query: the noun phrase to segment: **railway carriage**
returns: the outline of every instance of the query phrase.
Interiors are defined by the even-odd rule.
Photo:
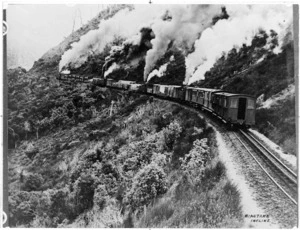
[[[179,86],[177,87],[175,87],[174,90],[174,97],[179,100],[182,101],[184,100],[185,94],[185,87]]]
[[[129,88],[130,90],[131,85],[137,83],[134,81],[129,81],[123,80],[119,80],[118,83],[120,88],[128,90]]]
[[[224,92],[224,90],[217,89],[201,88],[199,89],[203,90],[204,96],[204,100],[203,104],[204,108],[209,109],[207,110],[213,111],[214,109],[213,110],[212,98],[214,93],[220,92]]]
[[[163,97],[167,96],[166,93],[166,88],[169,86],[164,85],[154,84],[153,87],[153,94],[160,96],[164,96]]]
[[[71,82],[90,82],[100,86],[104,86],[117,88],[132,91],[137,91],[155,95],[167,98],[171,98],[192,103],[217,115],[230,124],[236,125],[240,125],[248,127],[255,124],[255,98],[251,96],[243,94],[233,94],[220,89],[215,89],[191,87],[187,87],[175,85],[143,84],[139,84],[134,81],[129,81],[121,80],[117,82],[112,79],[96,79],[94,78],[90,80],[83,76],[78,76],[71,74],[60,74],[58,77],[59,80]]]
[[[107,79],[106,82],[107,86],[108,86],[112,87],[114,82],[114,80],[112,79]]]
[[[179,91],[180,93],[180,88],[182,88],[181,86],[171,85],[167,86],[165,86],[165,96],[167,96],[173,98],[178,98],[180,96]]]
[[[141,90],[144,85],[136,83],[131,83],[133,84],[130,84],[129,90],[134,91],[141,91]]]
[[[146,87],[146,92],[150,94],[153,94],[153,85],[151,84],[147,84]]]
[[[185,93],[185,100],[196,104],[202,106],[202,107],[211,111],[213,111],[211,100],[212,98],[212,94],[216,92],[222,92],[222,90],[218,89],[201,88],[193,87],[187,87]]]
[[[238,125],[250,126],[255,124],[255,98],[251,96],[242,94],[236,94],[225,92],[217,92],[212,94],[212,101],[211,99],[213,109],[215,113],[221,117],[227,122]]]

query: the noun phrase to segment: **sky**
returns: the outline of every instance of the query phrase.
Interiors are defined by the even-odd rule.
[[[74,31],[97,15],[97,13],[107,6],[103,4],[93,5],[77,5],[55,4],[51,5],[25,4],[9,4],[7,8],[7,19],[8,29],[7,40],[8,62],[8,68],[13,68],[19,66],[29,69],[32,67],[34,61],[38,60],[44,53],[61,42],[66,37],[72,32],[74,20],[75,22]]]

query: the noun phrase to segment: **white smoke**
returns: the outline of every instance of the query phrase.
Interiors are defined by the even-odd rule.
[[[196,39],[198,39],[200,33],[212,23],[212,18],[221,12],[221,5],[172,5],[174,6],[169,6],[168,11],[169,15],[173,18],[170,20],[158,20],[153,23],[151,27],[155,35],[155,38],[151,42],[153,46],[152,49],[147,52],[146,59],[146,65],[144,71],[144,78],[145,80],[155,63],[166,51],[170,42],[173,41],[177,45],[184,43],[190,48],[192,47]]]
[[[114,62],[105,72],[104,75],[105,78],[111,73],[115,70],[119,69],[121,67],[119,65]]]
[[[150,81],[151,78],[155,76],[159,77],[163,76],[167,69],[168,63],[165,64],[161,66],[160,66],[159,70],[156,69],[154,70],[149,74],[147,80],[148,78],[147,82]]]
[[[70,70],[64,70],[60,72],[63,74],[70,74]]]
[[[127,8],[121,10],[117,13],[110,19],[101,21],[99,25],[99,29],[90,31],[86,34],[81,37],[79,42],[72,44],[72,48],[64,53],[60,62],[59,67],[60,70],[65,66],[69,65],[74,68],[78,68],[86,61],[88,56],[101,53],[107,44],[113,42],[116,37],[119,37],[127,39],[133,37],[134,41],[137,41],[136,37],[142,27],[146,26],[150,23],[156,18],[161,16],[165,12],[165,8],[160,5],[136,5],[134,10],[130,10]]]
[[[245,5],[229,5],[225,7],[230,17],[226,20],[219,20],[215,25],[210,28],[207,28],[202,34],[199,40],[195,41],[195,51],[186,57],[186,65],[187,69],[186,74],[186,83],[190,84],[193,82],[204,79],[204,74],[212,67],[216,60],[221,57],[222,53],[226,53],[235,47],[241,47],[243,44],[250,45],[253,38],[259,31],[261,29],[269,33],[271,29],[278,33],[279,46],[272,52],[279,52],[282,45],[283,36],[289,26],[292,22],[292,7],[284,5],[253,5],[249,6]]]
[[[138,44],[141,38],[140,29],[144,27],[152,28],[156,38],[151,41],[152,45],[152,49],[147,52],[145,69],[144,74],[145,79],[156,62],[166,51],[171,40],[177,45],[184,42],[190,49],[201,32],[204,29],[211,25],[212,18],[221,12],[221,5],[136,5],[134,10],[125,9],[121,10],[113,17],[107,20],[101,21],[99,25],[99,29],[88,32],[86,35],[82,36],[79,42],[73,44],[71,49],[64,53],[59,66],[60,70],[65,66],[69,65],[73,68],[78,68],[86,61],[88,56],[97,54],[102,52],[106,45],[114,41],[116,36],[126,39],[125,43]],[[163,20],[166,15],[171,18]]]

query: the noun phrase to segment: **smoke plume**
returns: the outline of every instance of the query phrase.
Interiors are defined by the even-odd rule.
[[[105,72],[104,75],[105,78],[111,73],[115,70],[117,70],[119,67],[119,65],[114,62]]]
[[[131,51],[125,55],[129,56],[133,51],[138,52],[143,45],[143,52],[147,52],[145,57],[144,80],[146,81],[150,73],[149,79],[153,76],[161,73],[163,69],[155,72],[151,72],[157,62],[165,53],[171,44],[181,50],[184,55],[188,55],[186,58],[186,75],[185,84],[189,84],[204,78],[204,74],[212,67],[216,60],[233,48],[239,49],[243,44],[250,45],[253,38],[260,30],[266,31],[269,36],[270,30],[274,30],[278,35],[279,46],[272,49],[274,53],[280,52],[288,28],[291,29],[292,17],[292,7],[284,5],[200,5],[153,5],[135,5],[133,10],[126,8],[121,10],[112,17],[106,20],[102,20],[99,25],[99,29],[88,32],[86,35],[82,36],[79,42],[72,44],[72,48],[63,54],[59,67],[61,71],[65,67],[78,68],[86,61],[90,55],[100,54],[108,44],[110,46],[116,37],[121,38],[125,41],[118,48],[123,49],[129,46],[138,48]],[[111,71],[118,66],[114,65],[105,72]],[[108,59],[109,63],[119,61],[116,59]]]
[[[242,46],[242,44],[250,45],[253,38],[261,29],[269,33],[271,29],[278,33],[279,41],[279,45],[273,52],[279,52],[282,45],[283,37],[286,32],[286,30],[292,22],[292,8],[288,6],[282,5],[228,5],[226,7],[227,11],[230,16],[227,20],[220,20],[213,26],[204,30],[199,39],[195,43],[195,51],[187,56],[186,61],[187,70],[185,83],[191,84],[191,83],[204,78],[204,73],[211,68],[215,62],[224,52],[227,53],[233,48],[238,48]]]
[[[159,6],[155,5],[137,5],[133,11],[127,8],[121,10],[112,17],[107,20],[101,21],[99,25],[99,29],[91,31],[81,37],[79,42],[72,44],[72,48],[64,53],[60,62],[59,67],[60,71],[64,66],[69,66],[72,68],[77,68],[81,66],[87,59],[89,55],[93,55],[101,53],[108,43],[112,43],[116,37],[120,37],[125,39],[129,39],[126,41],[135,43],[139,40],[138,35],[141,28],[150,23],[156,18],[162,15],[165,11],[164,7]]]
[[[148,75],[147,82],[153,77],[155,76],[159,77],[163,76],[163,75],[167,69],[168,63],[167,63],[163,65],[159,68],[159,70],[156,69],[154,70]]]
[[[211,25],[214,16],[221,12],[221,6],[215,5],[136,5],[134,10],[125,9],[121,10],[112,18],[100,22],[99,29],[88,32],[86,35],[82,36],[79,42],[73,44],[71,49],[65,52],[60,63],[60,70],[65,66],[69,66],[73,68],[78,68],[86,61],[88,56],[101,53],[107,44],[112,43],[117,36],[125,39],[127,43],[136,44],[141,41],[141,36],[143,35],[140,31],[144,28],[150,28],[156,37],[151,40],[152,45],[152,49],[147,52],[146,59],[146,64],[144,74],[145,80],[155,63],[164,53],[167,49],[169,43],[172,41],[177,45],[184,42],[190,49],[201,32],[204,29]]]
[[[170,42],[173,41],[175,45],[179,45],[183,42],[188,48],[192,48],[193,45],[196,39],[198,39],[200,33],[206,28],[212,24],[212,18],[216,15],[221,12],[221,6],[215,5],[174,5],[169,7],[168,12],[167,10],[169,20],[158,20],[153,23],[151,27],[155,35],[155,39],[151,40],[152,45],[152,49],[147,52],[146,59],[146,65],[144,71],[144,80],[146,80],[149,73],[153,67],[155,63],[166,51]]]

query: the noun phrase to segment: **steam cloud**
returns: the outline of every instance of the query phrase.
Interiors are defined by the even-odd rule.
[[[111,18],[107,20],[101,21],[99,25],[99,29],[90,31],[86,35],[82,36],[79,42],[72,44],[72,48],[64,53],[60,62],[59,66],[59,70],[62,70],[63,67],[69,65],[73,68],[78,68],[86,61],[88,56],[92,54],[98,54],[102,52],[106,45],[114,41],[115,37],[120,37],[125,39],[129,38],[128,43],[131,37],[132,42],[136,42],[136,37],[139,32],[139,29],[143,27],[143,25],[148,25],[151,21],[160,16],[165,9],[156,5],[137,5],[134,10],[130,10],[127,8],[121,10]]]
[[[60,71],[65,66],[69,65],[73,68],[79,68],[86,60],[89,55],[101,53],[107,44],[112,42],[116,36],[125,38],[127,43],[131,43],[136,44],[139,40],[138,36],[141,28],[145,27],[152,28],[156,38],[151,41],[152,45],[152,49],[147,52],[146,59],[146,64],[144,74],[145,80],[156,62],[164,53],[167,49],[170,42],[172,41],[179,45],[184,42],[190,49],[203,29],[211,25],[212,17],[220,13],[221,6],[215,5],[149,5],[136,5],[134,10],[124,9],[120,11],[113,17],[107,20],[100,22],[99,30],[94,30],[81,37],[80,41],[72,45],[72,49],[68,50],[62,57],[59,67]]]
[[[229,18],[227,19],[221,19],[212,25],[213,18],[221,13],[221,5],[135,5],[133,10],[125,9],[121,10],[111,18],[100,22],[99,29],[88,32],[86,35],[82,36],[79,42],[73,44],[71,49],[65,52],[59,65],[60,71],[64,67],[78,68],[86,61],[88,56],[101,53],[107,44],[113,42],[116,36],[125,39],[124,44],[131,44],[136,45],[141,43],[142,37],[141,28],[150,28],[155,36],[151,41],[152,48],[147,51],[145,59],[144,80],[146,81],[156,62],[166,51],[171,42],[183,51],[186,56],[186,77],[185,84],[191,84],[191,83],[204,78],[205,72],[209,70],[220,56],[235,47],[237,48],[241,47],[243,43],[249,45],[254,37],[261,28],[269,33],[271,29],[278,33],[279,46],[273,52],[279,52],[282,45],[283,36],[292,22],[292,6],[282,5],[225,5]],[[110,70],[117,67],[115,64]]]
[[[160,77],[163,76],[163,75],[167,69],[168,63],[167,63],[163,65],[159,68],[159,70],[156,69],[151,72],[148,77],[147,80],[148,82],[152,77],[156,76]]]
[[[274,52],[279,52],[281,47],[284,34],[292,22],[292,11],[291,7],[283,5],[253,5],[249,6],[245,5],[228,5],[226,7],[227,11],[230,16],[228,20],[219,20],[214,26],[206,29],[195,43],[195,51],[187,56],[186,61],[187,70],[185,83],[190,84],[201,79],[204,79],[204,75],[214,64],[217,58],[221,57],[223,52],[227,53],[234,47],[238,48],[242,46],[243,43],[250,45],[253,37],[257,34],[260,29],[264,29],[268,34],[272,28],[275,31],[279,34],[279,45]]]
[[[115,70],[119,68],[119,65],[114,62],[108,69],[109,70],[105,71],[104,76],[105,78],[111,73]]]

